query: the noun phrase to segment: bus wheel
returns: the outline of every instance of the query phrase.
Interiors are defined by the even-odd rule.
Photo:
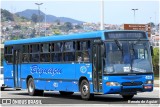
[[[16,88],[16,90],[22,90],[20,88]]]
[[[71,95],[75,92],[68,92],[64,91],[60,91],[58,92],[62,95]]]
[[[33,78],[29,78],[28,83],[28,91],[29,95],[33,96],[38,95],[43,95],[43,92],[45,91],[41,90],[37,90],[36,91],[34,82]]]
[[[1,91],[4,91],[4,87],[1,87]]]
[[[122,95],[122,96],[124,100],[128,100],[132,99],[134,95]]]
[[[92,98],[93,98],[94,94],[91,94],[90,92],[90,88],[89,84],[87,80],[82,80],[81,84],[80,85],[80,90],[82,99],[87,100],[88,100]]]

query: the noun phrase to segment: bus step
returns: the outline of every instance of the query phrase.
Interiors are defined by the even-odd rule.
[[[102,95],[104,93],[100,92],[94,92],[95,95]]]

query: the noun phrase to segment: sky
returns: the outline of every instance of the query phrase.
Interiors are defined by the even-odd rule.
[[[45,13],[59,17],[67,17],[86,22],[91,22],[96,23],[100,22],[101,4],[101,0],[76,0],[72,1],[66,0],[36,0],[1,0],[1,8],[4,9],[8,10],[13,13],[19,12],[28,9],[33,9],[38,10],[38,6],[34,4],[37,3],[42,3],[44,4],[40,6],[40,10]],[[150,22],[157,23],[159,23],[159,10],[160,2],[157,0],[116,0],[104,0],[104,23],[109,24],[115,24],[134,23],[134,13],[132,9],[138,9],[135,13],[135,23],[140,24],[146,24]]]

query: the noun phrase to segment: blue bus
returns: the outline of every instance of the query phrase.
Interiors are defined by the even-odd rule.
[[[152,65],[151,57],[153,52],[148,39],[147,33],[142,31],[131,31],[127,30],[125,31],[99,31],[79,34],[61,35],[56,36],[40,37],[29,39],[16,40],[6,41],[4,45],[5,45],[4,53],[4,82],[8,87],[12,87],[18,89],[28,89],[29,95],[43,95],[45,89],[46,90],[58,91],[63,95],[71,95],[75,92],[80,92],[83,100],[88,100],[97,94],[120,94],[125,99],[131,99],[135,95],[140,92],[149,92],[153,91],[153,78],[154,80]]]

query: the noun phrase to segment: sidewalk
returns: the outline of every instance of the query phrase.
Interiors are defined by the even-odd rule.
[[[159,87],[160,80],[154,80],[154,85],[155,87]]]

